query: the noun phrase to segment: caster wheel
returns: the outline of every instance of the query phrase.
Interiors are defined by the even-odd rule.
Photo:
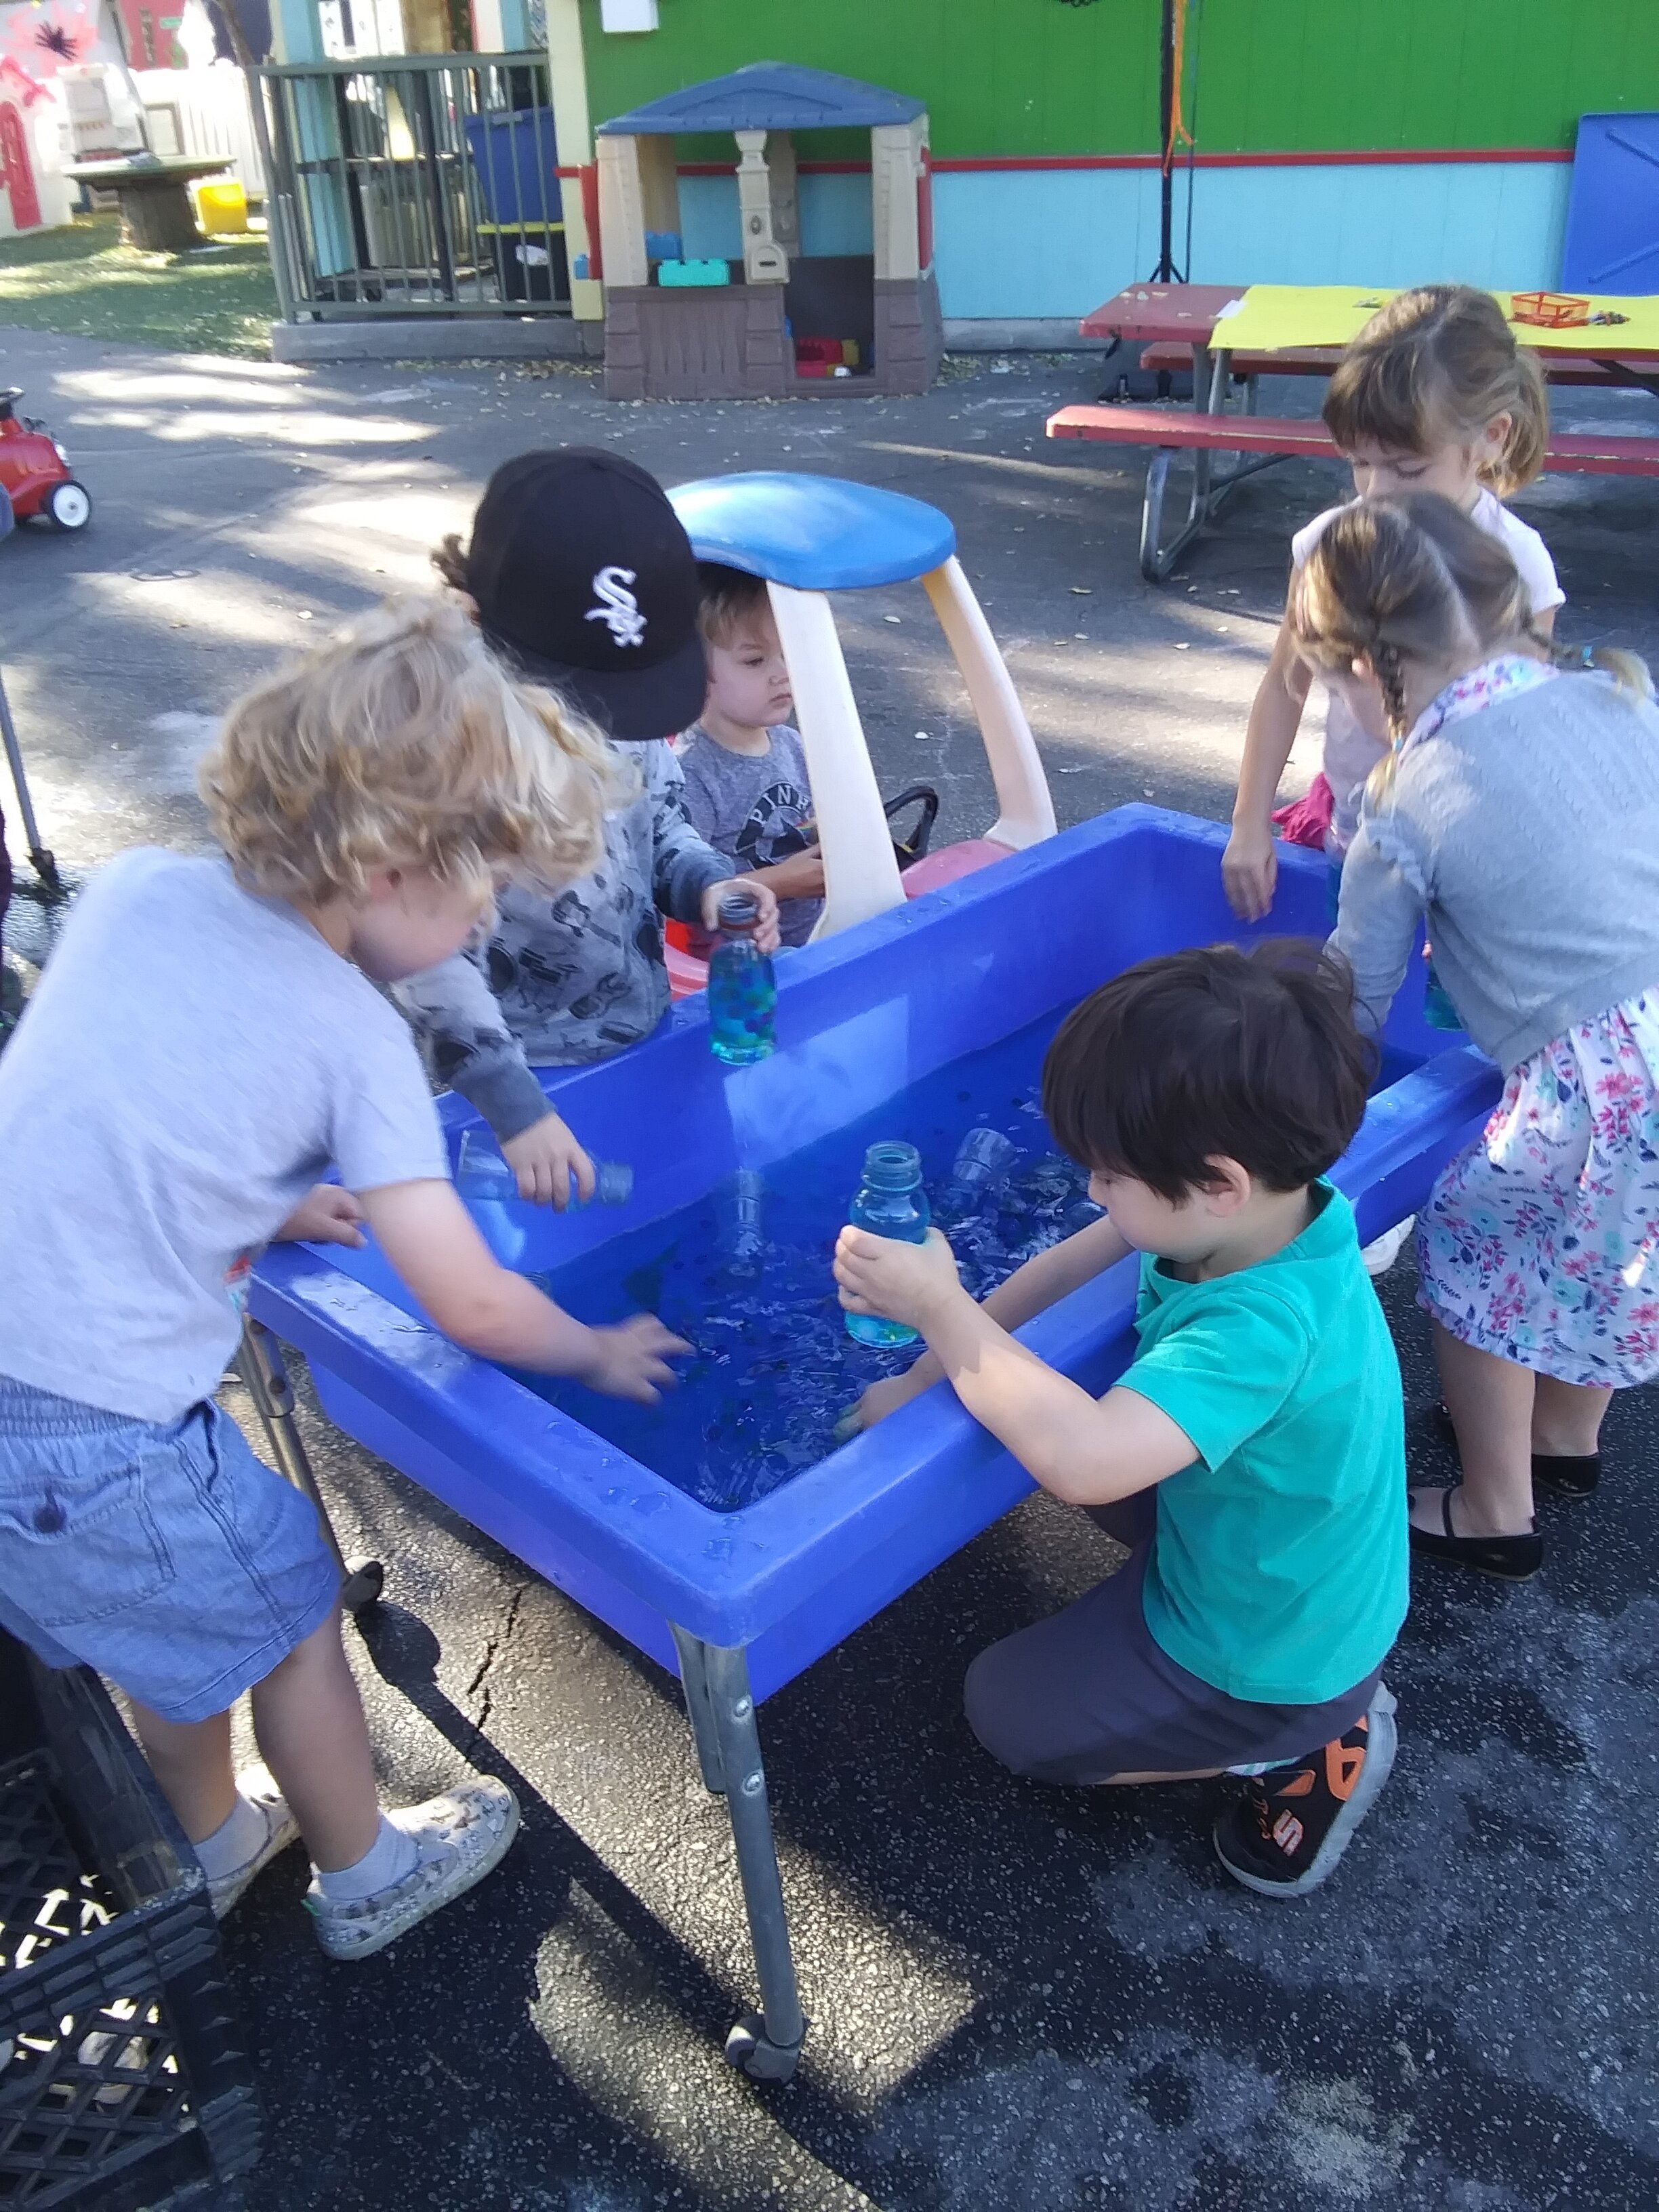
[[[74,532],[84,528],[90,520],[93,509],[90,495],[78,482],[70,480],[59,483],[53,488],[45,501],[44,510],[52,526],[59,532]]]
[[[356,1616],[374,1605],[383,1593],[386,1570],[380,1561],[370,1559],[357,1559],[346,1561],[346,1572],[341,1592],[341,1602],[345,1610]]]
[[[801,2040],[789,2045],[781,2045],[768,2038],[763,2016],[755,2013],[744,2015],[730,2031],[724,2049],[727,2061],[755,2080],[787,2083],[792,2078],[800,2056]]]

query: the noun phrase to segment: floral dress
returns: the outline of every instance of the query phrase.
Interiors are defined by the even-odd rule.
[[[1515,1068],[1481,1137],[1443,1170],[1417,1230],[1420,1304],[1462,1343],[1568,1383],[1620,1389],[1659,1377],[1659,976],[1652,988],[1571,1028]],[[1414,727],[1407,744],[1504,696],[1549,679],[1556,672],[1520,659],[1491,662],[1442,692]]]

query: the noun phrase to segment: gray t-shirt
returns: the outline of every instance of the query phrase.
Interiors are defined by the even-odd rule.
[[[398,1012],[292,908],[241,890],[225,861],[142,848],[120,855],[82,893],[0,1067],[0,1375],[139,1420],[169,1423],[214,1390],[240,1333],[224,1277],[241,1255],[264,1245],[332,1161],[353,1191],[448,1176],[445,1144],[415,1046]]]
[[[805,849],[811,842],[813,808],[803,741],[793,726],[776,726],[768,729],[769,750],[763,756],[744,756],[721,745],[696,724],[679,738],[677,749],[684,777],[685,807],[693,825],[711,845],[733,860],[740,873],[771,866]],[[785,946],[805,945],[823,908],[821,899],[792,899],[780,903],[780,934]]]

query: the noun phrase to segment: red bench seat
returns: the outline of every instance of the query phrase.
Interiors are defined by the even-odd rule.
[[[1279,418],[1237,414],[1214,416],[1178,405],[1143,406],[1109,404],[1077,404],[1060,409],[1047,420],[1048,436],[1176,450],[1330,459],[1338,457],[1334,442],[1320,418]],[[1600,433],[1554,433],[1550,437],[1545,461],[1546,471],[1643,477],[1659,476],[1659,439]]]

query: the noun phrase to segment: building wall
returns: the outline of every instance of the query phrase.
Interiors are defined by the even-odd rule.
[[[1586,111],[1659,106],[1659,8],[1653,0],[1203,0],[1188,56],[1198,61],[1198,136],[1208,152],[1571,147],[1577,115]],[[951,155],[1151,153],[1158,150],[1158,0],[1100,0],[1079,7],[1054,0],[663,0],[659,30],[636,35],[604,33],[597,0],[581,0],[590,97],[596,122],[666,92],[763,58],[799,62],[892,87],[928,101],[935,154]]]
[[[1203,158],[1176,180],[1176,257],[1194,281],[1402,283],[1445,278],[1516,289],[1557,282],[1577,119],[1585,111],[1659,108],[1659,0],[1204,0],[1188,44],[1183,108]],[[890,86],[927,100],[931,117],[937,258],[944,312],[952,320],[1069,319],[1154,267],[1158,249],[1157,0],[665,0],[656,33],[605,34],[596,0],[581,0],[591,112],[597,119],[759,58],[793,60]],[[736,190],[700,175],[682,179],[685,228],[710,252],[732,252]],[[827,236],[855,233],[866,179],[828,174],[811,179]],[[1376,154],[1373,161],[1310,161],[1320,154]],[[810,161],[819,144],[803,135],[797,151]]]

